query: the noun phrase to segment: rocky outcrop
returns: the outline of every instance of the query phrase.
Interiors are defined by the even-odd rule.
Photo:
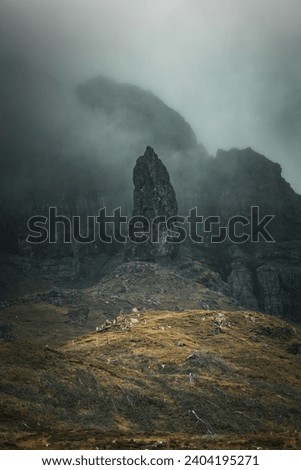
[[[250,309],[254,310],[258,310],[258,302],[255,295],[253,286],[252,275],[248,268],[242,264],[234,267],[227,280],[230,290],[232,297],[239,300],[242,305],[248,305]]]
[[[269,225],[269,230],[276,241],[301,239],[301,226],[300,222],[301,208],[301,196],[295,193],[289,184],[282,176],[281,166],[250,148],[245,149],[219,150],[215,159],[209,161],[200,178],[200,192],[198,198],[198,205],[205,214],[209,212],[220,215],[224,219],[237,215],[242,215],[250,217],[250,206],[258,206],[261,217],[268,214],[275,216]]]
[[[241,305],[248,307],[254,310],[260,310],[275,316],[287,318],[293,321],[300,322],[301,320],[300,298],[301,286],[301,268],[293,265],[289,263],[288,259],[271,260],[266,253],[266,261],[260,261],[256,255],[252,261],[254,267],[251,267],[249,258],[246,264],[242,263],[233,267],[227,279],[231,294],[234,298],[238,299]]]
[[[129,230],[130,244],[129,253],[129,257],[144,260],[155,260],[162,257],[171,256],[175,253],[176,248],[168,229],[167,220],[177,215],[178,207],[175,192],[171,183],[167,169],[152,148],[148,146],[143,156],[139,157],[137,161],[133,172],[134,192],[134,204],[133,215]],[[140,228],[137,231],[137,223]],[[142,236],[145,241],[142,244]]]
[[[258,241],[251,240],[240,244],[226,240],[221,246],[213,244],[210,248],[210,253],[215,255],[217,269],[221,271],[230,288],[231,295],[239,301],[242,305],[252,309],[258,309],[277,316],[286,317],[295,321],[301,321],[301,198],[282,177],[280,166],[249,148],[243,150],[233,149],[229,151],[219,151],[215,160],[210,161],[202,179],[202,195],[199,195],[199,212],[207,215],[220,214],[222,224],[226,224],[230,217],[242,215],[250,219],[250,208],[256,205],[259,209],[259,222],[267,215],[274,215],[273,219],[267,226],[269,233],[273,236],[274,242],[267,242],[260,236]],[[204,249],[201,254],[206,257],[207,253]],[[247,228],[248,235],[253,232]]]
[[[133,215],[141,215],[151,219],[159,215],[170,217],[177,214],[178,207],[175,192],[172,186],[167,169],[152,148],[148,146],[143,156],[139,157],[137,161],[133,172],[134,194],[134,204]]]
[[[256,272],[259,289],[259,298],[261,301],[261,309],[274,315],[281,317],[285,317],[291,320],[300,322],[301,320],[300,298],[301,286],[301,271],[300,264],[297,266],[291,265],[288,261],[283,264],[281,262],[270,264],[267,263],[258,267]]]

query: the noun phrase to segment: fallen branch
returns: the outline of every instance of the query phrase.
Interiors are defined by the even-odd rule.
[[[204,424],[207,428],[207,432],[211,435],[215,434],[214,433],[214,431],[210,425],[205,421],[198,416],[194,410],[190,410],[192,414],[196,417],[197,421],[199,421]]]

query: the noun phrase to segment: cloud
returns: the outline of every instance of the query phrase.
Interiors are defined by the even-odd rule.
[[[192,126],[201,142],[214,154],[218,148],[243,147],[250,146],[282,165],[286,177],[296,190],[301,192],[300,125],[301,94],[300,90],[301,60],[301,5],[299,0],[180,0],[169,2],[164,0],[35,0],[0,0],[0,17],[2,21],[0,32],[0,56],[21,58],[53,77],[60,83],[74,85],[100,73],[124,82],[129,82],[151,90],[170,106],[179,111]]]

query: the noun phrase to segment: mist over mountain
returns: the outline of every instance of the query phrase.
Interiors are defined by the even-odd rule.
[[[28,64],[14,60],[2,63],[1,88],[1,113],[5,118],[5,124],[1,142],[1,158],[2,162],[1,187],[2,196],[8,205],[13,206],[25,201],[38,207],[48,203],[60,205],[64,200],[67,204],[76,204],[74,200],[94,194],[96,205],[104,202],[111,207],[118,205],[123,201],[127,210],[131,196],[131,171],[137,156],[147,141],[164,153],[175,173],[181,173],[180,162],[186,158],[191,160],[197,156],[207,158],[207,153],[202,145],[197,145],[196,138],[189,124],[176,112],[167,106],[153,94],[131,85],[121,85],[108,78],[99,77],[80,85],[76,88],[59,85],[57,81],[50,76],[34,69]],[[122,166],[123,172],[117,171]]]
[[[151,91],[170,107],[177,110],[190,123],[199,141],[203,143],[210,154],[215,155],[217,149],[244,148],[251,147],[282,165],[284,175],[296,191],[300,193],[300,73],[300,1],[290,0],[284,3],[279,0],[251,1],[229,0],[223,3],[218,0],[191,1],[189,7],[181,0],[167,4],[162,0],[154,0],[149,6],[133,0],[74,1],[29,0],[25,2],[18,0],[12,2],[0,0],[0,51],[2,79],[10,81],[7,63],[22,62],[19,78],[22,82],[21,91],[31,97],[20,102],[17,92],[15,103],[10,105],[15,114],[14,121],[21,119],[27,107],[34,108],[31,98],[44,103],[43,112],[39,114],[40,133],[55,134],[64,127],[63,136],[75,114],[71,100],[60,97],[52,120],[48,117],[55,97],[47,92],[46,76],[61,88],[74,89],[78,85],[101,75],[111,77],[119,82],[134,84]],[[21,77],[29,63],[35,75],[44,74],[45,81],[42,94],[34,79],[29,83]],[[78,137],[78,127],[72,136],[72,141],[78,153],[83,153]],[[26,134],[33,136],[38,128],[29,116]],[[87,150],[87,142],[96,141],[89,121],[91,132],[83,147]],[[43,159],[47,149],[40,149],[39,158]],[[82,118],[80,128],[89,127]],[[52,145],[60,140],[53,138]]]
[[[161,150],[172,151],[170,150],[186,152],[197,145],[196,138],[190,126],[186,122],[182,116],[167,106],[152,93],[144,90],[136,86],[125,84],[118,84],[112,80],[104,77],[99,77],[79,86],[77,90],[79,96],[83,103],[94,110],[98,110],[107,116],[108,122],[112,122],[129,133],[136,135],[140,140],[142,146],[145,141],[149,141]]]

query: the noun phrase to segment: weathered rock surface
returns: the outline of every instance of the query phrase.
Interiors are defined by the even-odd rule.
[[[250,217],[250,206],[259,206],[260,218],[267,214],[276,216],[267,227],[276,241],[301,239],[301,196],[295,193],[289,184],[281,175],[282,170],[280,165],[251,149],[252,148],[242,149],[234,149],[227,151],[219,150],[215,159],[210,161],[201,181],[201,191],[199,195],[199,205],[206,212],[214,210],[222,217],[226,218],[236,215],[243,215]]]
[[[231,293],[233,297],[239,300],[242,305],[249,305],[249,308],[256,310],[258,309],[258,302],[255,295],[253,287],[252,275],[250,271],[243,265],[239,265],[233,268],[228,278],[228,283]]]
[[[274,215],[274,219],[266,227],[276,242],[268,243],[260,237],[260,242],[249,241],[240,245],[228,241],[219,246],[210,246],[210,254],[216,257],[217,265],[228,285],[232,296],[237,299],[242,305],[301,322],[301,196],[295,193],[281,175],[281,165],[272,162],[249,148],[243,150],[233,149],[227,152],[219,151],[215,160],[210,163],[203,177],[201,185],[203,194],[198,196],[199,213],[220,215],[222,223],[226,223],[229,218],[239,214],[250,218],[250,210],[252,206],[259,206],[260,220],[266,215]],[[201,252],[206,258],[206,249]]]
[[[176,246],[169,239],[170,236],[167,225],[167,220],[171,217],[176,216],[178,208],[175,192],[171,183],[167,169],[152,148],[148,146],[143,156],[139,157],[137,161],[133,172],[134,192],[134,201],[133,218],[141,220],[142,227],[136,242],[134,238],[136,224],[133,224],[129,227],[131,244],[129,250],[129,257],[144,260],[155,260],[161,257],[172,256],[176,251]],[[143,234],[147,240],[143,243],[139,243],[139,239]]]

